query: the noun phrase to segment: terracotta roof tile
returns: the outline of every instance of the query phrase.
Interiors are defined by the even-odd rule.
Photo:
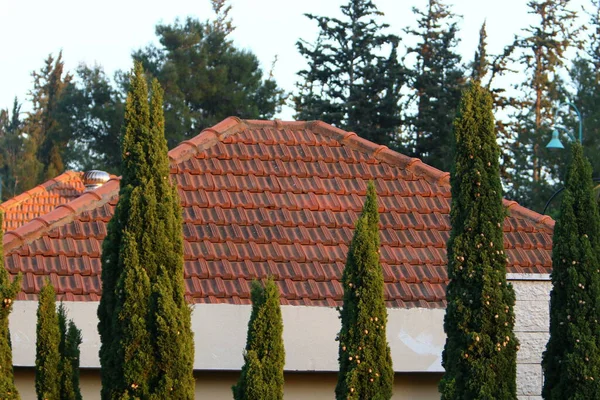
[[[57,177],[35,187],[1,204],[0,205],[0,210],[4,212],[4,220],[3,229],[6,231],[15,229],[30,221],[51,211],[58,206],[69,202],[80,195],[85,190],[82,179],[82,173],[71,171],[67,171]]]
[[[368,180],[374,180],[379,195],[381,251],[386,300],[388,307],[443,307],[447,280],[445,247],[449,234],[450,189],[449,175],[408,157],[321,122],[244,121],[229,118],[170,151],[171,174],[179,189],[183,211],[184,248],[186,297],[189,302],[250,304],[250,281],[273,276],[282,291],[281,304],[333,307],[340,304],[343,296],[341,277],[355,222],[362,208]],[[23,227],[12,226],[5,236],[6,266],[10,274],[23,273],[23,289],[18,299],[34,299],[45,279],[53,280],[62,298],[75,301],[98,300],[100,293],[100,253],[108,222],[114,211],[118,193],[118,179],[113,179],[99,189],[44,211]],[[504,225],[508,272],[546,273],[550,271],[553,221],[511,202],[504,202],[510,214]],[[34,193],[49,193],[50,185]]]

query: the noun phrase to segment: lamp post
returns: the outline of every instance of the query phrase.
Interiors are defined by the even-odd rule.
[[[556,107],[554,114],[555,119],[563,106],[571,106],[576,113],[578,117],[579,127],[578,134],[579,132],[579,143],[583,144],[582,140],[583,134],[582,118],[581,114],[579,110],[575,104],[569,102],[565,102]],[[559,126],[555,125],[550,142],[546,146],[547,148],[552,149],[565,149],[559,138],[559,132],[558,130]],[[567,137],[571,140],[575,141],[576,140],[574,136],[569,133],[565,128],[559,127],[567,132]]]
[[[554,128],[550,142],[546,146],[546,148],[553,149],[565,149],[559,137],[559,128],[564,130],[570,140],[574,141],[577,139],[569,131],[562,127],[558,127],[555,123]],[[575,104],[569,102],[565,102],[556,107],[554,113],[555,121],[558,114],[562,107],[567,106],[571,107],[576,113],[578,117],[578,139],[580,144],[583,144],[583,135],[582,116],[579,110]],[[545,214],[547,209],[551,202],[558,194],[564,190],[564,187],[557,190],[550,198],[547,202],[542,213]],[[600,179],[594,179],[595,183],[596,182],[600,181]]]

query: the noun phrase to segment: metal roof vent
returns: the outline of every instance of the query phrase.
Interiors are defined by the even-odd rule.
[[[107,172],[98,170],[91,170],[85,172],[82,177],[83,183],[85,187],[85,192],[93,190],[101,186],[109,180],[110,180],[110,176]]]

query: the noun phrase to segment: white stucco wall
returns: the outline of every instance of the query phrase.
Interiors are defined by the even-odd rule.
[[[286,371],[338,371],[337,355],[338,349],[335,338],[340,328],[337,310],[332,308],[320,307],[281,306],[284,323],[284,341],[286,349]],[[198,304],[193,307],[192,326],[195,336],[195,370],[239,370],[243,363],[242,353],[245,346],[247,328],[251,307],[225,304]],[[387,330],[395,372],[441,372],[441,353],[445,340],[443,329],[444,309],[390,309]],[[15,366],[33,366],[35,362],[36,319],[37,301],[16,301],[10,317],[10,324]],[[97,331],[97,302],[64,302],[70,317],[82,331],[81,364],[83,368],[99,368],[98,350],[100,343]]]
[[[549,297],[551,286],[548,275],[509,274],[508,278],[512,283],[516,293],[516,317],[515,332],[520,341],[517,370],[518,394],[520,400],[540,400],[542,384],[541,356],[548,339]],[[337,343],[334,339],[340,328],[337,310],[332,308],[318,307],[282,306],[287,371],[310,372],[331,372],[338,370]],[[250,306],[219,304],[200,304],[193,307],[192,321],[195,338],[195,369],[208,371],[239,370],[242,365]],[[445,341],[443,327],[444,309],[388,309],[388,320],[387,333],[395,371],[406,373],[443,372],[441,365],[441,355]],[[15,366],[30,367],[35,364],[35,325],[37,301],[17,301],[11,314],[10,321]],[[96,302],[65,302],[69,315],[82,330],[81,363],[82,368],[99,368],[98,351],[100,342],[97,332]]]

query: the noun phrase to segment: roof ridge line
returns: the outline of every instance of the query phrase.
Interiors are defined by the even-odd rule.
[[[391,149],[383,145],[379,145],[360,137],[354,132],[348,132],[336,127],[321,121],[311,121],[309,125],[313,132],[326,135],[335,139],[341,143],[347,145],[356,150],[373,156],[380,161],[405,168],[413,173],[426,179],[435,184],[450,186],[450,173],[442,171],[428,164],[424,163],[421,159],[408,156]],[[513,212],[538,224],[546,226],[550,229],[554,229],[555,221],[549,216],[543,215],[518,204],[517,202],[508,200],[503,198],[503,205]]]
[[[68,181],[69,179],[78,175],[81,177],[84,173],[71,170],[68,170],[57,176],[44,182],[39,184],[32,188],[0,204],[0,210],[7,210],[12,207],[16,206],[27,200],[32,198],[44,191],[50,191],[54,186]]]
[[[237,117],[231,116],[211,127],[205,128],[197,135],[182,142],[172,149],[168,151],[168,156],[171,162],[178,163],[185,161],[212,146],[227,137],[241,132],[247,128],[246,122]]]
[[[322,134],[337,140],[341,143],[361,152],[372,156],[382,162],[402,167],[417,175],[422,177],[433,183],[444,185],[450,185],[450,174],[440,170],[423,162],[421,159],[408,156],[391,149],[384,145],[379,145],[359,136],[354,132],[348,132],[336,127],[321,121],[311,121],[309,127],[316,133]]]
[[[6,232],[3,237],[4,251],[7,252],[16,247],[26,244],[57,226],[63,225],[71,221],[77,214],[94,209],[107,203],[114,195],[118,194],[120,178],[113,178],[95,190],[82,193],[80,196],[67,203],[58,206],[53,210],[48,213],[35,218],[14,230]]]
[[[555,220],[551,217],[547,215],[544,215],[520,205],[519,203],[513,200],[508,200],[503,198],[503,205],[509,210],[523,217],[533,221],[538,224],[546,227],[553,230],[555,225]]]

